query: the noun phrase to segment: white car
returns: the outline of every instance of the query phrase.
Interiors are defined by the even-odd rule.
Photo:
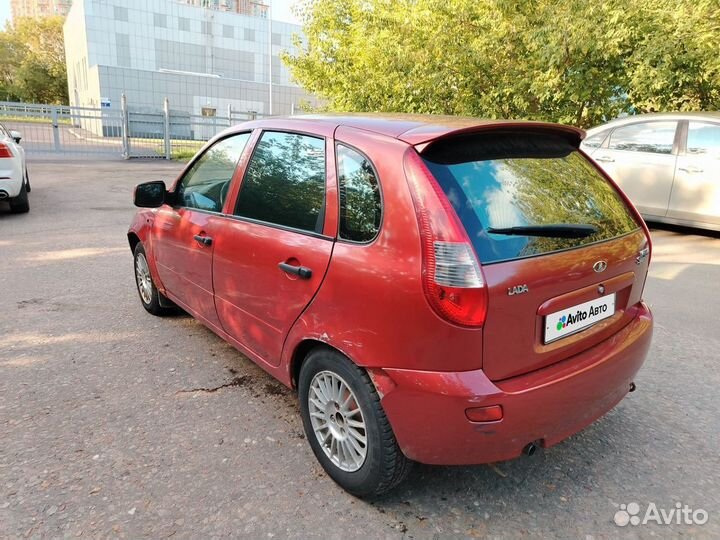
[[[0,202],[9,201],[11,211],[15,213],[24,213],[29,211],[29,205],[28,194],[30,190],[29,178],[27,170],[24,149],[20,146],[21,134],[16,131],[9,131],[0,123]]]
[[[681,113],[658,113],[629,116],[589,130],[581,146],[619,185],[637,207],[647,221],[662,222],[720,231],[720,112],[686,112]]]

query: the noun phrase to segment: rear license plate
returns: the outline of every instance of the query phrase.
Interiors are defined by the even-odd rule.
[[[548,343],[575,333],[614,315],[615,311],[615,293],[600,298],[570,307],[545,316],[545,327],[544,344]]]

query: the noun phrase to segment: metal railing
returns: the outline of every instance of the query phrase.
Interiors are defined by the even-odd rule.
[[[9,102],[0,102],[0,121],[7,129],[19,131],[22,135],[22,145],[30,155],[70,155],[74,156],[138,158],[187,159],[196,153],[207,140],[228,127],[264,115],[251,111],[235,111],[230,107],[220,116],[213,110],[211,116],[198,115],[172,109],[167,97],[160,108],[147,108],[133,107],[123,95],[120,108],[101,107],[97,108]]]

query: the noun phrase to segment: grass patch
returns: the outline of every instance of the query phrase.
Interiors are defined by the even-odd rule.
[[[49,117],[39,116],[7,116],[0,114],[0,123],[9,122],[25,123],[46,124],[51,124],[53,120]],[[58,124],[71,125],[71,120],[67,118],[58,118]]]
[[[187,162],[203,147],[206,141],[171,140],[171,160],[182,161]],[[164,156],[165,149],[163,144],[156,145],[156,150],[160,156]]]
[[[171,151],[171,159],[174,160],[187,162],[198,152],[193,150],[187,149],[178,149]]]

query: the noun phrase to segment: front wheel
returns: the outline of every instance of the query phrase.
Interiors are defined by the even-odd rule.
[[[302,418],[306,436],[317,459],[331,478],[348,492],[359,497],[376,497],[389,491],[405,479],[410,469],[412,462],[406,458],[398,446],[389,422],[380,403],[380,399],[367,373],[338,352],[327,348],[319,348],[312,351],[302,365],[298,385]]]
[[[171,303],[158,290],[153,281],[149,267],[145,251],[141,243],[138,243],[134,250],[134,259],[135,279],[137,288],[141,302],[144,308],[150,313],[157,316],[161,316],[170,313],[173,309],[161,305]]]

